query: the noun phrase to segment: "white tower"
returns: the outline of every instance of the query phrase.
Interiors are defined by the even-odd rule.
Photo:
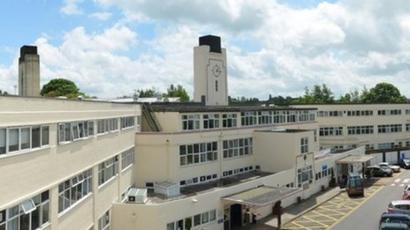
[[[220,37],[210,35],[199,37],[199,46],[194,47],[194,102],[202,102],[206,105],[228,105],[227,73],[226,62],[226,49],[221,47],[221,42]]]
[[[40,58],[37,52],[37,46],[24,46],[20,48],[19,69],[19,77],[18,82],[19,96],[40,96]]]

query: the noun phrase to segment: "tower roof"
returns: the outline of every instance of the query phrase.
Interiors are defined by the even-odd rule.
[[[23,58],[26,54],[30,54],[37,55],[37,46],[33,46],[25,45],[21,47],[20,52],[20,57]]]
[[[203,36],[199,37],[199,46],[206,45],[210,47],[210,52],[219,53],[221,53],[221,39],[219,36],[209,35],[205,35],[207,36]]]

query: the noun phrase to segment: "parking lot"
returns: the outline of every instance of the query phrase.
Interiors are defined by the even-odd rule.
[[[282,229],[306,229],[311,230],[328,229],[330,228],[363,204],[368,199],[374,195],[378,191],[384,186],[380,183],[376,183],[371,186],[365,189],[365,197],[352,198],[348,197],[347,193],[343,192],[325,202],[301,216],[284,225]]]

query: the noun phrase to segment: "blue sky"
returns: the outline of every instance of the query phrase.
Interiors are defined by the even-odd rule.
[[[20,46],[27,44],[37,44],[41,57],[41,69],[42,85],[54,77],[64,77],[75,81],[85,93],[101,97],[114,97],[131,94],[135,89],[154,87],[164,91],[169,84],[182,84],[192,94],[192,47],[196,45],[198,36],[209,34],[221,35],[224,48],[228,49],[228,70],[230,95],[266,98],[269,94],[294,96],[302,94],[306,86],[310,87],[316,84],[328,84],[337,96],[351,90],[372,86],[381,81],[386,81],[397,85],[405,95],[410,89],[408,82],[410,52],[410,9],[404,0],[399,0],[387,5],[382,1],[366,0],[361,1],[349,0],[333,1],[305,0],[245,0],[241,1],[221,0],[175,0],[171,1],[151,0],[22,0],[16,1],[6,0],[1,2],[0,13],[0,89],[12,92],[17,79],[17,67],[16,62]]]

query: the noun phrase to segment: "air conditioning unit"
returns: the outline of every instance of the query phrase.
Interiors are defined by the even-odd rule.
[[[142,189],[132,188],[128,191],[127,200],[129,203],[133,203],[144,204],[148,200],[147,195],[147,189]]]

